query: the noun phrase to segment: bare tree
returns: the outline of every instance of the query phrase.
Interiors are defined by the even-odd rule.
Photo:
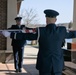
[[[35,27],[38,23],[39,19],[38,18],[38,13],[37,15],[36,10],[31,8],[31,9],[22,10],[19,16],[22,16],[23,19],[22,19],[26,27]],[[32,41],[31,42],[32,46],[33,45],[37,43],[37,42],[38,41],[34,40]]]
[[[32,24],[32,25],[36,25],[38,22],[38,13],[37,15],[36,10],[32,9],[25,9],[27,10],[23,10],[20,15],[23,17],[23,21],[26,26],[28,26]]]

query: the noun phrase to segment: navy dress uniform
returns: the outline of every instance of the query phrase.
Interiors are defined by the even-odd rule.
[[[13,39],[12,38],[12,43],[11,44],[13,48],[14,61],[14,65],[17,73],[18,71],[21,72],[21,71],[23,60],[24,47],[26,43],[26,40],[22,39],[21,40]],[[25,25],[19,25],[15,24],[17,25],[13,25],[9,28],[7,29],[16,29],[14,30],[18,29],[22,29],[25,28]],[[16,17],[15,20],[17,21],[21,21],[22,17]],[[16,32],[12,32],[15,33],[22,33],[19,31],[14,31]],[[21,37],[21,36],[20,35],[20,37]]]
[[[39,50],[37,59],[36,68],[37,69],[39,70],[39,75],[53,75],[52,72],[53,70],[54,74],[55,75],[62,75],[63,65],[63,56],[61,47],[63,42],[65,39],[66,38],[75,38],[76,36],[76,31],[69,31],[67,32],[66,28],[62,26],[57,27],[56,24],[52,23],[48,24],[46,27],[42,27],[38,28],[36,33],[35,34],[31,33],[19,33],[16,35],[16,39],[21,39],[33,40],[38,39],[39,45]],[[46,17],[55,17],[59,15],[59,13],[57,11],[53,10],[45,10],[44,12],[46,15]],[[9,37],[14,38],[14,34],[11,33],[11,36]],[[22,35],[22,37],[20,38],[18,37],[20,36]]]

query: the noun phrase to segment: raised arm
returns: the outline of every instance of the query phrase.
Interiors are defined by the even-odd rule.
[[[62,33],[65,37],[67,39],[76,38],[76,30],[68,30],[67,32],[66,27],[62,26],[57,27],[59,28],[60,32],[62,32]]]
[[[76,31],[73,30],[71,31],[66,32],[66,38],[68,39],[72,38],[76,38]]]
[[[11,33],[10,38],[20,40],[24,39],[27,40],[37,40],[38,32],[36,30],[36,33]]]

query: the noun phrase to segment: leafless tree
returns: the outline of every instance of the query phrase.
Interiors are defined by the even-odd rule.
[[[37,24],[39,20],[38,19],[38,13],[37,15],[36,10],[32,9],[25,9],[27,10],[23,10],[20,15],[21,16],[23,17],[23,21],[26,26],[28,26],[32,24],[32,25],[36,25]]]
[[[31,9],[22,10],[20,14],[18,15],[21,16],[22,16],[23,23],[24,23],[26,27],[35,27],[38,23],[39,22],[38,15],[36,11],[36,10],[31,8]],[[33,45],[37,43],[37,42],[38,41],[34,40],[32,41],[31,42],[32,46]]]

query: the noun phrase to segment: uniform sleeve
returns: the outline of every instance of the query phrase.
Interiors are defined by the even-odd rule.
[[[36,32],[35,34],[31,33],[25,33],[27,34],[23,34],[23,39],[30,40],[37,40],[37,38],[38,34]],[[18,38],[18,37],[17,36],[17,38]]]
[[[67,31],[65,27],[60,27],[60,30],[63,30],[63,35],[65,32],[65,38],[67,39],[76,38],[76,31],[72,30],[71,31]]]
[[[38,33],[37,32],[35,33],[18,33],[14,34],[16,33],[11,33],[10,38],[14,39],[14,38],[18,40],[24,40],[22,39],[27,40],[37,40]]]
[[[66,32],[66,37],[67,39],[76,38],[76,31],[70,31]]]

